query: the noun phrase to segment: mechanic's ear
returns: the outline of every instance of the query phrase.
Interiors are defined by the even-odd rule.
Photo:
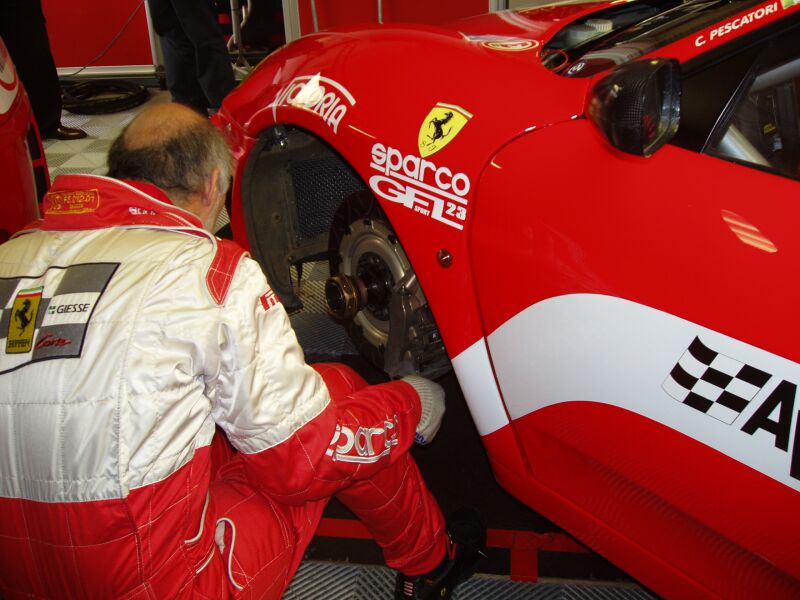
[[[220,193],[221,188],[220,183],[221,172],[218,168],[214,168],[209,179],[206,182],[204,187],[202,200],[204,206],[211,206],[215,204]]]

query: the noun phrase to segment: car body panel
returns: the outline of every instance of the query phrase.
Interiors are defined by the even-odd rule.
[[[474,185],[491,152],[522,133],[575,117],[583,111],[588,82],[584,80],[566,81],[544,70],[530,53],[496,51],[466,40],[456,34],[432,32],[430,28],[410,27],[358,33],[311,35],[272,55],[274,61],[256,70],[236,94],[227,99],[216,120],[225,129],[230,129],[235,151],[242,156],[254,145],[257,134],[274,122],[291,122],[327,140],[373,189],[377,186],[384,198],[393,196],[383,205],[400,239],[421,236],[436,242],[435,249],[406,244],[407,253],[433,305],[451,289],[471,289],[464,228],[468,221]],[[466,106],[457,105],[472,116],[453,141],[425,159],[442,172],[437,186],[435,170],[425,168],[422,183],[415,188],[436,197],[416,199],[407,196],[409,172],[418,172],[422,161],[418,141],[427,116],[438,103],[455,104],[448,99],[467,96],[475,99]],[[482,337],[475,307],[447,301],[439,307],[452,316],[453,327],[440,320],[440,329],[453,356]],[[333,105],[315,110],[289,104],[302,84],[319,72],[322,88],[334,95]],[[446,67],[432,79],[434,72],[414,66],[426,63],[425,36],[444,49],[441,65]],[[391,149],[408,159],[408,169],[387,170],[385,156]],[[475,87],[509,94],[501,116],[493,104],[494,95],[475,94]],[[233,210],[232,221],[235,237],[247,239],[241,212]],[[454,258],[452,267],[443,270],[436,261],[436,251],[445,247]],[[545,80],[527,84],[518,75],[529,68],[541,69]],[[486,76],[476,83],[463,63],[465,56],[471,65],[480,64]],[[234,201],[241,196],[240,184],[246,161],[240,161],[233,191]],[[464,174],[459,180],[463,196],[451,193],[452,178]],[[331,67],[322,70],[318,56],[325,56]],[[357,73],[375,73],[374,77],[362,79]],[[425,83],[436,80],[435,89],[427,90]],[[407,67],[395,68],[401,55]],[[354,53],[351,44],[367,47]],[[380,92],[381,102],[369,100]],[[455,214],[464,209],[462,220]],[[508,81],[515,83],[505,90]]]
[[[215,121],[228,135],[239,163],[234,185],[232,220],[235,236],[247,244],[242,211],[242,178],[262,132],[276,124],[292,124],[316,135],[342,157],[381,203],[422,285],[497,478],[505,488],[660,593],[672,597],[797,597],[800,593],[800,565],[794,549],[800,528],[792,517],[800,506],[800,413],[794,399],[800,371],[793,314],[800,292],[792,277],[800,252],[796,181],[667,144],[648,159],[616,151],[585,116],[593,84],[603,75],[566,77],[542,66],[543,49],[564,25],[613,3],[564,3],[467,19],[447,28],[386,26],[311,35],[271,55],[224,104]],[[727,12],[717,22],[686,25],[682,39],[640,45],[641,55],[687,61],[799,9],[789,1],[719,5]],[[681,395],[682,371],[712,365],[716,377],[728,376],[740,398],[730,406],[698,407]],[[436,124],[454,128],[445,144],[436,141]],[[710,361],[698,367],[695,354]]]
[[[0,38],[0,178],[3,182],[0,198],[0,242],[4,241],[14,233],[38,217],[38,193],[34,169],[38,169],[44,177],[46,173],[46,162],[28,99],[13,64],[3,43]]]

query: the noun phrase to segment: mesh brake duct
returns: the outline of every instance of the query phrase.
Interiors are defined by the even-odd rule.
[[[297,242],[302,243],[328,233],[334,215],[342,200],[355,193],[364,189],[363,184],[338,156],[332,155],[311,157],[290,162],[288,168],[293,187],[295,207],[297,214]]]

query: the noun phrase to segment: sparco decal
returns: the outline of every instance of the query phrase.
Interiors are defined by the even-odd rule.
[[[277,120],[277,108],[281,106],[292,106],[306,109],[315,113],[336,133],[341,122],[350,107],[354,106],[356,101],[352,94],[342,85],[332,79],[318,75],[297,76],[287,85],[281,88],[273,101],[269,106],[273,112],[273,118]]]
[[[379,196],[391,202],[398,203],[416,212],[462,231],[467,215],[467,201],[465,197],[471,189],[471,183],[466,174],[452,171],[447,167],[439,166],[428,160],[412,154],[405,155],[397,149],[376,142],[372,148],[370,167],[382,174],[372,176],[369,183],[372,190]]]
[[[762,6],[743,15],[730,20],[723,24],[709,29],[695,38],[695,45],[699,47],[719,39],[735,31],[752,24],[760,20],[769,15],[777,13],[779,5],[778,1]]]

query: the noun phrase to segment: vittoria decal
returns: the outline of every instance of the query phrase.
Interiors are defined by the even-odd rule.
[[[398,203],[418,213],[460,230],[467,218],[467,195],[471,187],[471,182],[466,174],[453,171],[445,166],[438,166],[432,162],[413,154],[405,155],[397,149],[377,143],[372,146],[371,162],[370,166],[381,174],[372,176],[369,181],[371,189],[379,196],[391,202]]]
[[[273,112],[273,118],[277,120],[277,108],[283,106],[290,106],[306,109],[316,113],[336,134],[342,120],[346,115],[349,108],[355,105],[356,101],[352,94],[341,84],[329,78],[316,74],[296,77],[287,85],[280,89],[273,101],[269,106]]]
[[[272,307],[280,303],[280,301],[278,297],[272,289],[269,289],[266,293],[261,296],[260,299],[261,304],[265,311],[269,310]]]
[[[453,140],[472,117],[471,113],[458,106],[442,103],[438,103],[425,118],[418,134],[418,145],[421,157],[425,158],[439,151]]]
[[[337,425],[335,432],[326,454],[335,461],[358,463],[374,463],[390,453],[392,447],[398,444],[395,422],[385,421],[383,427],[373,428],[361,427],[354,431],[350,427]]]
[[[56,358],[72,358],[81,356],[86,329],[98,302],[119,263],[89,263],[65,267],[54,267],[47,270],[43,275],[0,279],[0,334],[6,354],[0,354],[0,374],[17,369],[33,362]]]

